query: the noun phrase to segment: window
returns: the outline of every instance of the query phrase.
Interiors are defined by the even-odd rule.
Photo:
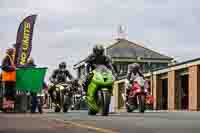
[[[140,64],[141,65],[141,69],[144,73],[145,71],[145,64]]]
[[[83,78],[85,75],[85,67],[81,67],[80,70],[80,78]]]
[[[128,69],[128,64],[123,64],[123,73],[126,74]]]
[[[157,68],[157,64],[153,63],[152,64],[152,68],[153,70]]]
[[[163,68],[169,65],[166,63],[158,63],[157,66],[157,68]]]
[[[150,67],[148,63],[147,63],[144,64],[143,72],[147,73],[148,71],[149,73]]]
[[[120,75],[123,75],[124,71],[123,66],[123,64],[120,64]]]
[[[128,64],[117,64],[117,70],[119,75],[126,75],[128,70]]]
[[[118,64],[116,65],[117,71],[117,73],[120,73],[120,64]]]

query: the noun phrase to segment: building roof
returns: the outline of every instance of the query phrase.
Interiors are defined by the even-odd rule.
[[[140,45],[133,42],[129,41],[125,39],[118,39],[118,41],[112,45],[107,48],[107,54],[111,56],[113,58],[133,58],[137,59],[139,57],[145,59],[151,59],[168,60],[172,60],[173,58],[167,56],[159,53],[157,52]]]
[[[159,53],[157,52],[142,46],[133,42],[129,41],[125,39],[115,39],[117,40],[113,41],[113,44],[112,44],[106,48],[106,53],[112,58],[125,58],[138,59],[138,57],[144,59],[153,59],[164,60],[168,60],[170,61],[174,59],[172,58],[167,56]],[[86,59],[82,60],[73,66],[76,66],[84,62],[85,60]]]
[[[173,67],[180,66],[185,64],[189,64],[195,62],[199,62],[200,60],[200,58],[197,58],[193,59],[185,61],[171,65],[168,66],[164,68],[157,69],[153,70],[155,71],[161,70]]]
[[[168,72],[174,70],[178,70],[187,68],[191,66],[198,65],[200,64],[200,58],[196,58],[194,59],[182,62],[172,65],[168,66],[164,68],[158,69],[156,69],[151,72],[154,74],[160,74]],[[150,74],[151,73],[146,73],[146,76],[149,76]]]

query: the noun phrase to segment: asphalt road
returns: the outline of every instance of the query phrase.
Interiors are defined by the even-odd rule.
[[[58,114],[50,113],[45,115],[49,118],[51,118],[60,120],[64,120],[68,123],[72,123],[70,122],[81,124],[76,126],[78,126],[78,127],[93,128],[97,127],[99,133],[113,133],[117,132],[124,133],[170,133],[168,132],[175,133],[200,133],[200,112],[146,112],[145,114],[135,113],[129,113],[111,114],[111,115],[107,117],[97,116],[89,116],[88,117],[87,112],[73,112],[65,114],[61,113],[62,114]],[[108,129],[104,131],[99,129],[101,129]]]
[[[86,111],[78,111],[77,112],[61,113],[49,113],[40,115],[34,114],[36,115],[24,114],[26,115],[20,114],[0,114],[0,133],[10,133],[14,132],[25,133],[37,133],[35,132],[42,133],[73,133],[170,133],[168,132],[175,133],[200,133],[200,112],[146,112],[145,114],[133,113],[124,113],[112,114],[108,117],[96,116],[88,116]]]
[[[29,114],[4,114],[0,113],[0,133],[97,133],[96,131],[85,128],[81,128],[71,125],[66,125],[65,123],[56,121],[48,120],[44,119],[43,116],[44,115],[36,114],[33,115]]]

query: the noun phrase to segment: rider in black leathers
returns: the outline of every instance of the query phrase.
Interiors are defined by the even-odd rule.
[[[68,79],[72,80],[73,79],[74,79],[72,75],[69,71],[69,70],[66,69],[66,64],[65,62],[61,62],[59,65],[59,68],[53,71],[53,73],[51,77],[50,76],[50,80],[53,84],[54,85],[50,86],[49,93],[51,98],[54,103],[55,101],[55,100],[53,96],[53,92],[55,88],[55,84],[61,83],[65,83],[67,80]]]
[[[68,77],[71,81],[73,78],[73,77],[69,71],[69,70],[66,69],[66,63],[65,62],[61,62],[59,65],[59,68],[53,71],[53,73],[50,80],[53,81],[57,80],[56,81],[57,83],[64,82],[66,82]]]
[[[89,55],[87,59],[85,60],[86,66],[86,79],[83,85],[84,87],[85,92],[87,89],[87,87],[93,75],[90,74],[91,71],[95,69],[97,65],[104,65],[113,72],[115,79],[116,77],[116,70],[113,65],[110,57],[106,55],[105,54],[105,50],[103,46],[101,45],[95,45],[93,48],[93,53]]]
[[[100,65],[104,65],[109,69],[111,70],[115,78],[116,78],[116,72],[112,64],[111,59],[107,56],[105,54],[105,50],[103,46],[101,45],[96,45],[93,49],[93,53],[85,60],[86,64],[87,64],[86,69],[87,74],[85,82],[83,87],[84,89],[87,93],[88,94],[89,94],[91,95],[87,95],[86,99],[85,99],[86,101],[89,105],[90,106],[95,110],[97,110],[98,107],[97,106],[95,100],[94,102],[95,96],[94,98],[95,94],[95,91],[91,92],[87,92],[90,91],[92,91],[87,89],[90,82],[93,76],[91,72],[96,68],[96,66]]]

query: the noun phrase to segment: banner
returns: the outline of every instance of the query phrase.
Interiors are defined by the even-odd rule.
[[[35,22],[37,15],[33,15],[26,17],[21,23],[18,30],[17,35],[17,37],[15,46],[16,50],[15,53],[15,64],[18,66],[22,66],[26,64],[28,58],[29,58],[32,48],[32,43],[33,31]]]

